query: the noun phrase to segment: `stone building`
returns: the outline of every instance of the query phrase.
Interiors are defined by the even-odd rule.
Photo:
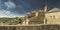
[[[60,24],[60,9],[56,8],[51,9],[53,10],[48,11],[48,13],[45,13],[45,18],[46,24]]]
[[[48,7],[47,4],[44,8],[44,10],[34,11],[26,16],[25,17],[25,22],[24,20],[25,24],[25,25],[29,25],[36,24],[60,24],[60,9],[56,8],[54,8],[48,11]]]

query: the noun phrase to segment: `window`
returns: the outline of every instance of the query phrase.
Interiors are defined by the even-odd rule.
[[[50,19],[55,19],[55,16],[50,16]]]
[[[52,19],[52,16],[50,16],[50,19]]]
[[[47,19],[45,19],[45,24],[47,24]]]
[[[52,17],[55,19],[55,16]]]
[[[47,19],[45,19],[44,22],[44,24],[47,24]]]

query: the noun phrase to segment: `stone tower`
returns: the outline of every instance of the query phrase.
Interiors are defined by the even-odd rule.
[[[45,5],[44,10],[44,12],[48,12],[48,7],[49,6]]]
[[[48,13],[48,8],[47,3],[44,8],[44,24],[47,24],[47,19],[45,18],[45,14]]]

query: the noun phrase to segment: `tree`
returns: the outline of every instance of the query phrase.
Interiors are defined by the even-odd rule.
[[[22,24],[23,20],[23,18],[15,17],[17,18],[15,18],[18,23]]]

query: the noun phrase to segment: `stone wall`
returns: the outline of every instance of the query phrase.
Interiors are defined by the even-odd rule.
[[[0,26],[0,30],[60,30],[60,25],[28,25],[26,26]]]
[[[29,18],[29,23],[28,21],[29,26],[31,24],[44,24],[44,20],[45,16],[44,18],[44,12],[36,12],[36,16],[34,17]],[[27,22],[27,21],[26,20],[26,22]]]
[[[60,24],[60,12],[56,12],[52,13],[46,13],[45,16],[46,21],[47,19],[47,24]]]

